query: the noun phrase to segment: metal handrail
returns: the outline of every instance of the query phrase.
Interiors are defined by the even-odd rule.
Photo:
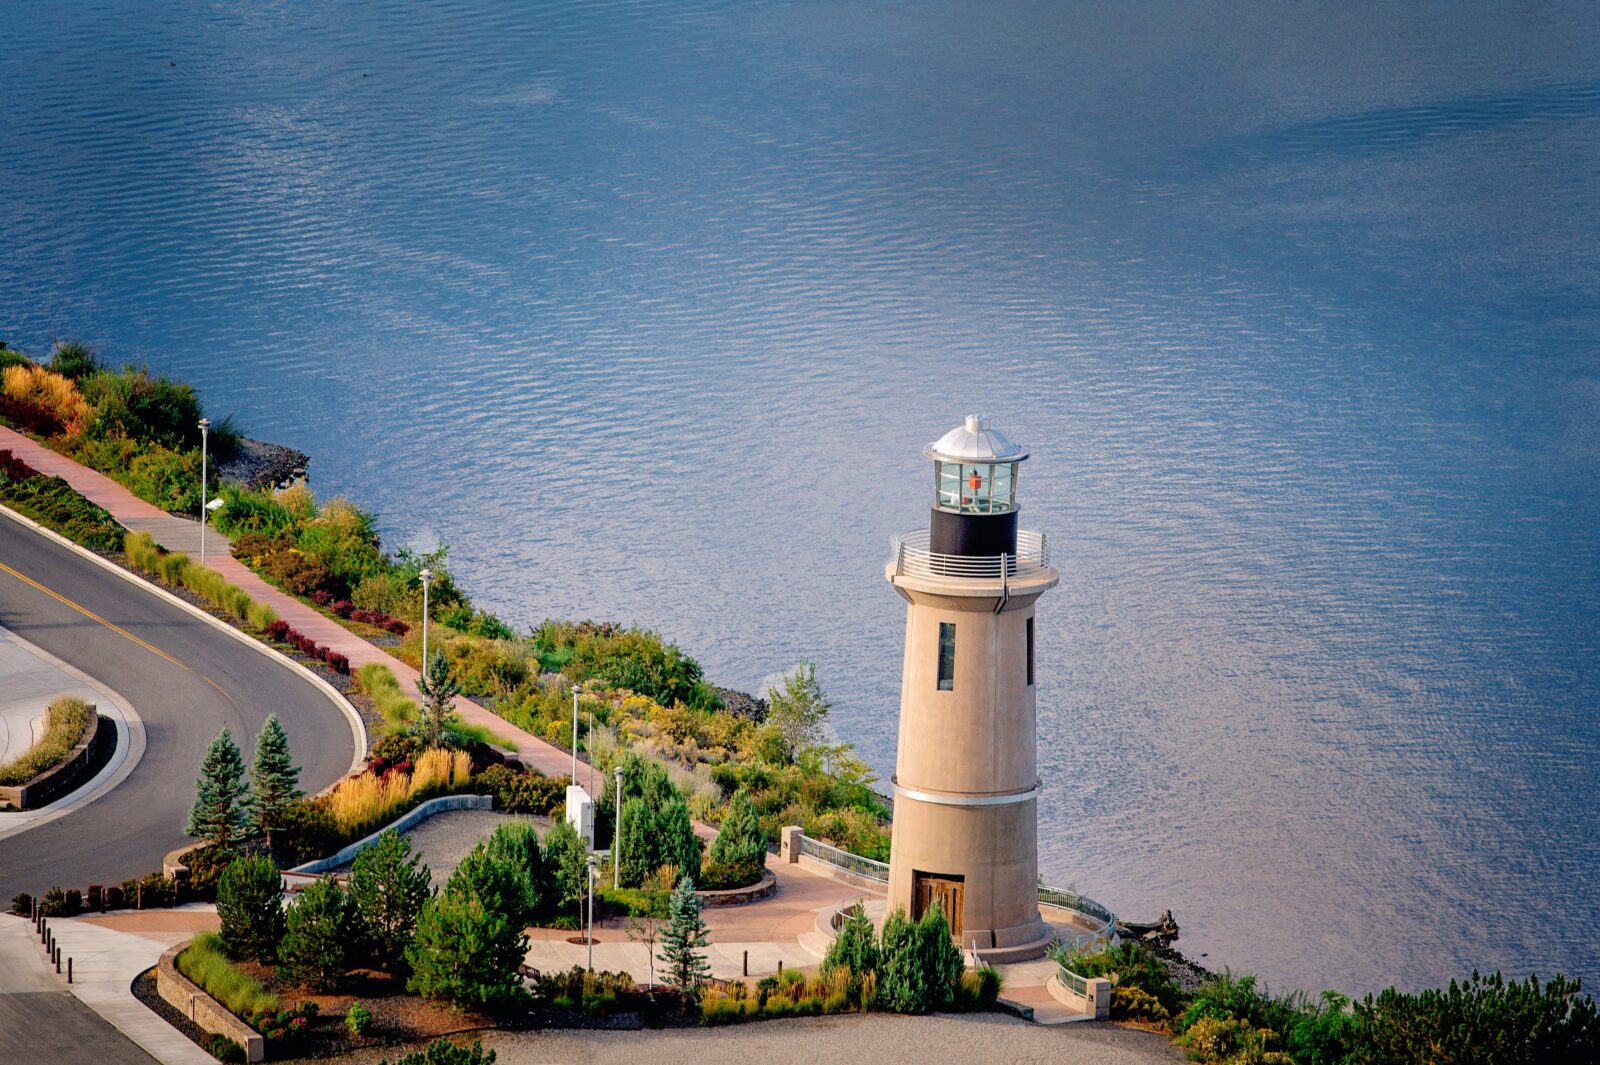
[[[995,580],[1043,573],[1050,568],[1047,534],[1031,531],[1019,531],[1017,537],[1017,551],[1015,555],[1003,554],[991,556],[960,556],[937,553],[930,551],[930,534],[926,529],[894,535],[890,541],[893,560],[897,574],[962,579]]]
[[[874,881],[887,884],[889,877],[889,864],[860,856],[801,834],[800,839],[800,853]]]

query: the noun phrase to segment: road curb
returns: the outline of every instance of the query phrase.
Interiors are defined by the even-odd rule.
[[[37,532],[122,578],[166,600],[304,677],[325,694],[346,719],[351,729],[354,746],[353,758],[348,773],[358,772],[364,767],[367,747],[366,729],[360,715],[342,694],[324,679],[294,660],[152,582],[145,579],[5,506],[0,505],[7,515]]]
[[[123,782],[139,764],[146,747],[146,736],[142,719],[130,702],[117,691],[0,625],[8,639],[41,660],[76,679],[86,687],[98,693],[116,713],[103,715],[115,722],[119,733],[117,749],[106,766],[84,784],[40,809],[15,815],[17,822],[6,827],[4,819],[13,815],[0,815],[0,841],[54,820],[102,798]]]

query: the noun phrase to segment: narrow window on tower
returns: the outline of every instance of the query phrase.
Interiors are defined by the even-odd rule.
[[[1035,682],[1035,653],[1034,618],[1030,617],[1026,619],[1026,674],[1028,686],[1033,686]]]
[[[939,632],[938,677],[938,690],[953,691],[953,683],[955,648],[955,623],[940,623]]]

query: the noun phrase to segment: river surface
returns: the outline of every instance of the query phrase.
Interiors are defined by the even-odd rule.
[[[1289,987],[1425,986],[1478,968],[1600,977],[1600,181],[1600,5],[1403,4],[634,4],[7,3],[0,10],[0,337],[35,353],[66,335],[197,383],[210,410],[313,455],[313,484],[376,508],[393,542],[449,541],[451,565],[481,603],[523,626],[548,615],[632,620],[662,629],[736,688],[810,657],[836,703],[833,724],[886,778],[893,766],[904,607],[881,575],[890,534],[923,525],[931,478],[920,448],[976,410],[1034,449],[1021,478],[1024,527],[1047,530],[1064,578],[1039,606],[1042,871],[1136,918],[1174,909],[1188,950]]]

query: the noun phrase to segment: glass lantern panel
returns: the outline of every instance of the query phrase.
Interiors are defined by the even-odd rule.
[[[961,509],[961,464],[938,461],[936,465],[937,505],[944,509],[957,510]]]
[[[1014,508],[1015,500],[1015,479],[1016,463],[996,465],[994,471],[991,498],[993,512],[1007,512]]]

